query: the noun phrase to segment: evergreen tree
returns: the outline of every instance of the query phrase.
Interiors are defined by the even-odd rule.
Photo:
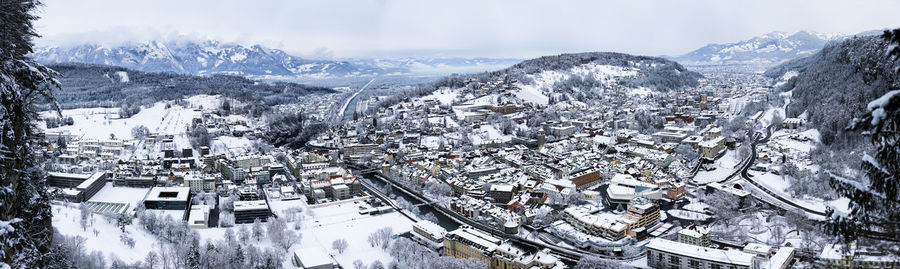
[[[840,195],[850,199],[849,212],[839,212],[829,208],[828,212],[829,218],[826,229],[829,233],[841,236],[845,242],[852,242],[861,236],[863,232],[878,231],[889,236],[896,236],[900,229],[900,168],[900,90],[894,89],[868,104],[867,113],[862,117],[853,119],[848,130],[860,131],[862,135],[870,137],[870,142],[875,148],[874,156],[864,154],[862,162],[862,169],[865,175],[864,180],[854,180],[831,174],[831,184]],[[900,44],[900,28],[892,31],[885,31],[883,37],[895,46]],[[900,51],[894,47],[888,54],[895,59],[900,55]]]
[[[48,98],[55,105],[51,90],[60,86],[54,78],[55,72],[31,60],[27,55],[32,52],[32,39],[38,36],[32,24],[38,17],[33,13],[41,2],[34,0],[0,0],[0,156],[0,220],[0,267],[10,266],[14,268],[41,268],[46,267],[52,241],[50,198],[46,188],[45,173],[41,170],[33,157],[33,146],[37,141],[39,130],[35,125],[38,115],[34,103],[39,98]]]
[[[199,241],[195,238],[191,243],[189,247],[187,260],[186,262],[187,268],[193,269],[196,268],[200,268],[200,258]]]

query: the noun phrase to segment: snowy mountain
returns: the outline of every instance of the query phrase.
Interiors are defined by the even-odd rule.
[[[721,44],[710,44],[673,59],[689,65],[738,64],[773,65],[789,60],[812,55],[818,51],[830,41],[843,39],[847,36],[836,34],[825,34],[806,31],[802,31],[792,34],[777,31],[735,43]]]
[[[389,75],[449,74],[459,72],[472,72],[503,68],[519,62],[514,59],[491,59],[435,58],[321,60],[307,59],[291,55],[279,49],[271,49],[256,45],[248,47],[236,44],[213,41],[193,42],[166,42],[153,41],[144,43],[111,47],[89,44],[67,47],[38,47],[31,57],[45,64],[73,62],[119,66],[146,72],[167,72],[196,75],[228,74],[256,78],[277,79],[310,78],[358,77]]]

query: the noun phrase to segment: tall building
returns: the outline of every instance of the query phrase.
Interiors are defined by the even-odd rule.
[[[647,229],[659,221],[659,207],[652,201],[648,199],[639,197],[634,199],[629,203],[626,214],[624,215],[623,220],[628,226],[629,235],[639,238],[646,236],[648,234]]]

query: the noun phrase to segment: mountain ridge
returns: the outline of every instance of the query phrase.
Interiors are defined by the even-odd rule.
[[[272,49],[259,45],[248,46],[211,40],[204,41],[185,41],[171,42],[151,41],[114,46],[106,46],[95,44],[38,47],[31,56],[39,62],[46,64],[66,63],[71,62],[120,66],[131,69],[148,72],[166,72],[195,75],[214,75],[218,74],[235,75],[256,79],[328,78],[353,77],[372,77],[386,75],[413,75],[481,71],[506,67],[518,62],[518,59],[494,58],[411,58],[389,59],[311,59],[295,56],[280,49]]]

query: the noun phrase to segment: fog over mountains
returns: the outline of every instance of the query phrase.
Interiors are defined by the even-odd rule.
[[[389,75],[428,75],[461,72],[471,72],[500,69],[519,62],[515,59],[459,58],[426,58],[326,60],[297,57],[282,50],[266,48],[260,45],[246,46],[215,41],[189,42],[169,42],[152,41],[148,42],[110,47],[93,44],[86,44],[64,47],[41,47],[36,49],[32,56],[36,60],[45,64],[75,62],[120,66],[132,69],[149,72],[168,72],[182,74],[201,75],[224,74],[258,78],[284,79],[305,78],[363,77]]]

